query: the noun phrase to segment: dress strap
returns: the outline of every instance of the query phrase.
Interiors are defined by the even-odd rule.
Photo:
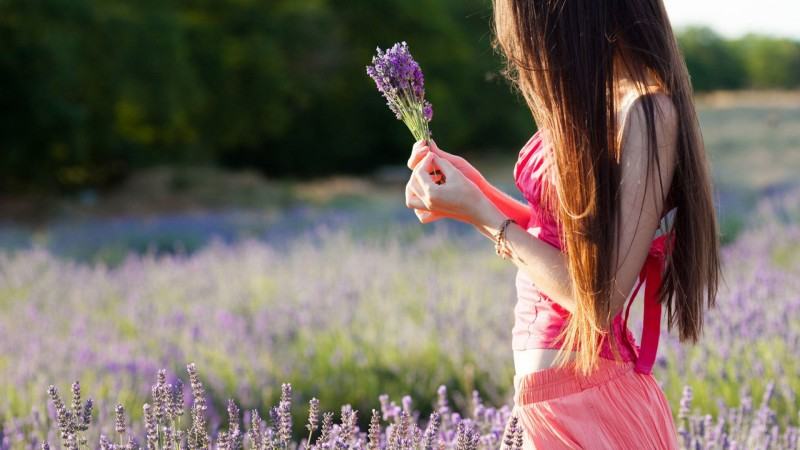
[[[646,284],[645,291],[641,347],[632,342],[628,341],[636,357],[635,371],[644,374],[650,374],[656,358],[660,334],[662,310],[658,295],[661,284],[665,258],[671,247],[673,232],[660,235],[653,240],[645,262],[639,276],[639,280],[627,306],[624,315],[623,327],[627,327],[627,322],[630,308],[642,284]]]

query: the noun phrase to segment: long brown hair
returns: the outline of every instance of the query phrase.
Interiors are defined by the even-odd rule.
[[[610,264],[619,229],[618,200],[621,143],[617,133],[616,75],[622,63],[636,85],[647,85],[647,74],[654,75],[673,103],[678,117],[678,145],[675,172],[664,203],[676,208],[672,223],[673,243],[659,295],[668,312],[668,331],[677,323],[680,341],[697,342],[703,327],[703,298],[711,309],[715,305],[720,269],[718,232],[707,160],[692,97],[691,81],[661,0],[494,0],[494,46],[506,59],[505,74],[526,100],[537,125],[546,127],[554,152],[557,220],[562,224],[562,247],[567,255],[576,307],[560,337],[565,339],[557,358],[563,367],[567,351],[578,351],[575,368],[585,374],[594,369],[600,350],[600,339],[610,328],[610,315],[616,264]],[[641,95],[648,139],[648,168],[659,167],[654,114],[655,100],[649,95]]]

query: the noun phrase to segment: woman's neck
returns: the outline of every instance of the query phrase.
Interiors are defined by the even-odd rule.
[[[644,69],[645,80],[643,82],[634,82],[634,78],[633,76],[621,59],[617,58],[614,65],[614,77],[618,87],[618,91],[627,92],[627,91],[636,87],[636,85],[640,85],[644,84],[643,88],[654,87],[660,87],[661,84],[653,72],[653,71],[646,67]]]

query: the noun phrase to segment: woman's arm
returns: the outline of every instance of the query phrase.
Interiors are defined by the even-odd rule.
[[[654,97],[657,112],[662,111],[663,115],[656,114],[656,126],[660,171],[653,168],[648,172],[645,119],[638,99],[631,107],[628,120],[626,124],[627,136],[623,143],[621,170],[620,213],[622,217],[619,244],[613,251],[612,261],[617,260],[617,255],[622,254],[621,262],[617,266],[615,282],[615,294],[612,300],[612,316],[616,315],[622,308],[637,279],[660,221],[661,213],[674,170],[677,147],[677,120],[676,111],[670,99],[662,93]],[[539,289],[570,312],[575,312],[575,303],[566,255],[554,247],[528,233],[525,229],[512,223],[506,230],[506,239],[511,249],[511,260],[530,277]],[[490,238],[496,233],[503,220],[510,216],[489,202],[483,202],[473,224],[481,233]]]
[[[568,263],[565,255],[555,247],[537,238],[518,225],[511,223],[506,227],[505,238],[511,249],[511,259],[517,266],[527,274],[537,287],[541,291],[571,313],[575,311],[575,302],[573,298],[571,282],[567,267]],[[479,232],[493,240],[493,236],[499,231],[499,226],[503,220],[509,217],[492,204],[488,202],[474,225]]]
[[[507,217],[514,219],[516,223],[524,227],[528,224],[531,212],[529,204],[521,202],[490,183],[486,180],[484,184],[479,184],[478,187],[492,204]]]

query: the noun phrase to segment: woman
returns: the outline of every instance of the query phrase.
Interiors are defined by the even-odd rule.
[[[689,78],[661,0],[494,0],[495,45],[507,59],[506,75],[524,96],[539,130],[520,151],[513,174],[526,202],[522,203],[494,187],[466,160],[439,149],[433,141],[415,143],[408,165],[414,170],[406,187],[406,202],[424,224],[447,216],[471,224],[494,241],[497,253],[517,265],[515,321],[512,333],[515,369],[514,413],[524,428],[524,448],[594,448],[635,449],[678,448],[672,412],[652,372],[658,343],[662,305],[666,305],[669,331],[677,323],[681,342],[697,342],[702,330],[705,298],[709,309],[714,306],[720,269],[718,236],[707,161],[692,100]],[[627,327],[628,309],[643,282],[645,286],[643,331],[639,344]]]

